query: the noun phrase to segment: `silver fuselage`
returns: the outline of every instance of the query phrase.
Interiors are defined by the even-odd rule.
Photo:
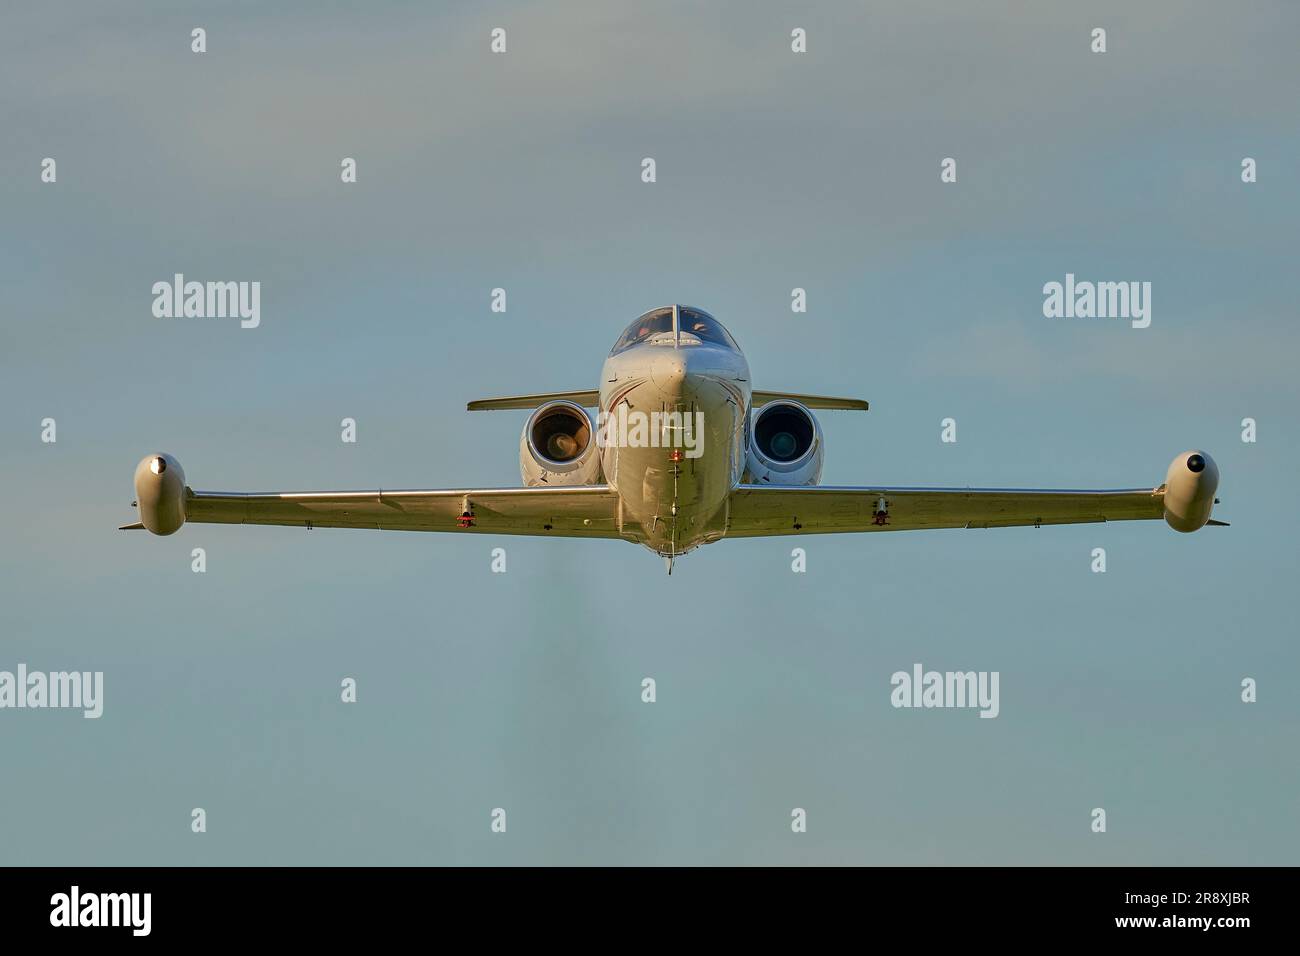
[[[697,458],[681,454],[681,443],[670,433],[656,447],[608,442],[600,450],[605,479],[621,498],[623,533],[665,556],[679,555],[725,535],[727,501],[745,471],[751,389],[748,365],[740,350],[700,340],[684,333],[667,333],[610,356],[603,365],[599,399],[600,413],[615,414],[624,402],[629,412],[698,414],[701,426]]]

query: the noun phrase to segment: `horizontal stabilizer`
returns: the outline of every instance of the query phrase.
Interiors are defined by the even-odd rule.
[[[492,398],[472,401],[467,404],[468,411],[533,409],[553,401],[566,400],[587,407],[597,407],[599,400],[599,390],[592,389]],[[798,402],[811,409],[836,410],[868,410],[869,404],[866,400],[858,399],[761,390],[753,392],[752,402],[756,406],[779,400],[790,400]]]
[[[140,522],[120,526],[118,530],[144,530],[145,528],[144,524]]]
[[[598,403],[599,390],[593,389],[494,398],[472,401],[467,404],[467,411],[492,410],[532,409],[557,400],[567,400],[586,407],[596,407]]]
[[[865,411],[869,409],[869,403],[862,399],[809,395],[797,393],[755,390],[752,397],[753,403],[756,406],[779,400],[793,400],[810,409],[839,410],[856,410]]]
[[[1229,527],[1230,523],[1222,521],[1216,519],[1212,519],[1207,522],[1207,526],[1214,526]]]

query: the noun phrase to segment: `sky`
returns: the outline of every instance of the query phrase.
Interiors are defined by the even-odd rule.
[[[10,510],[0,537],[0,669],[103,671],[103,712],[0,709],[0,864],[650,864],[1295,864],[1300,853],[1295,582],[1298,509],[1296,241],[1300,8],[1287,2],[913,3],[156,3],[8,6],[0,17],[0,477]],[[468,399],[596,386],[607,349],[635,315],[673,301],[707,308],[743,346],[757,387],[869,398],[869,413],[823,412],[826,484],[1098,488],[1157,486],[1173,456],[1199,447],[1219,462],[1222,527],[1182,536],[1160,522],[720,541],[682,558],[670,579],[657,556],[624,542],[189,525],[170,538],[115,530],[133,519],[131,471],[146,453],[175,454],[195,489],[260,491],[515,486],[523,412],[465,413]],[[914,666],[1000,673],[1000,713],[893,708],[890,677]],[[180,272],[193,279],[261,282],[261,321],[155,318],[151,286]],[[1078,279],[1151,282],[1152,323],[1043,317],[1043,285]],[[492,548],[506,548],[507,573],[491,573]],[[806,289],[807,313],[791,312],[791,289]],[[491,289],[507,290],[507,312],[490,311]],[[1093,28],[1106,28],[1107,52],[1091,52]]]

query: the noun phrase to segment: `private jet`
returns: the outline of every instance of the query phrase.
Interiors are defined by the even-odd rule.
[[[1179,533],[1225,523],[1211,518],[1220,473],[1209,453],[1193,450],[1176,456],[1159,486],[1108,490],[819,486],[825,450],[823,431],[813,410],[868,410],[865,400],[753,389],[745,355],[722,324],[699,308],[675,305],[648,311],[625,329],[604,362],[599,388],[471,401],[468,411],[530,410],[518,445],[522,488],[244,493],[192,490],[177,459],[163,452],[146,456],[135,469],[134,481],[139,521],[123,527],[170,536],[187,522],[620,539],[640,544],[664,557],[670,575],[676,558],[702,545],[728,538],[962,528],[1001,528],[1162,518]]]

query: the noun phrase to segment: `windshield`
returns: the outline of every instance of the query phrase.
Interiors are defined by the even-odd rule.
[[[680,332],[695,336],[703,341],[722,345],[738,351],[738,345],[721,324],[708,314],[698,309],[683,307],[679,309],[680,319]]]
[[[610,354],[614,354],[624,350],[656,334],[673,331],[672,308],[661,308],[645,313],[629,326],[615,344]]]
[[[679,332],[703,342],[720,345],[739,352],[739,346],[722,325],[705,311],[691,307],[678,307],[680,322]],[[660,334],[673,332],[673,307],[665,307],[647,312],[641,316],[627,328],[614,345],[610,354],[616,354]]]

